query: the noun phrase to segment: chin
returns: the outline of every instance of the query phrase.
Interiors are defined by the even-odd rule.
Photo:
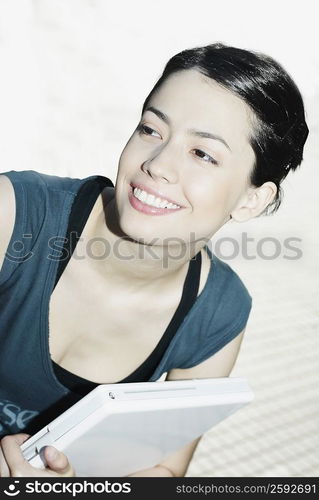
[[[120,228],[127,238],[133,240],[138,243],[150,245],[151,244],[161,244],[160,242],[163,238],[163,236],[154,233],[154,228],[147,228],[146,225],[141,225],[141,222],[137,223],[136,221],[128,220],[124,216],[120,221]]]

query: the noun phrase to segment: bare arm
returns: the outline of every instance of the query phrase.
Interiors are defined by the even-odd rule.
[[[0,271],[2,266],[6,251],[13,231],[15,219],[15,198],[14,189],[9,179],[5,175],[0,175]]]
[[[245,329],[234,339],[230,342],[222,349],[210,358],[202,363],[192,368],[186,369],[177,369],[170,371],[167,375],[166,380],[178,380],[200,378],[219,378],[229,376],[237,358]],[[154,477],[158,476],[165,477],[184,477],[190,462],[200,438],[200,437],[168,457],[157,466],[131,474],[131,476],[139,476],[144,477],[149,476]]]

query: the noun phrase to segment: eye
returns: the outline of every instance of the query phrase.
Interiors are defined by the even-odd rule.
[[[195,149],[191,151],[193,151],[197,153],[196,156],[197,156],[201,159],[206,162],[211,163],[215,165],[218,165],[218,163],[214,158],[207,154],[203,151],[198,149]]]
[[[142,123],[137,126],[137,131],[138,131],[140,135],[145,135],[149,136],[156,137],[156,135],[152,135],[154,134],[152,133],[157,134],[158,137],[161,137],[160,134],[150,127]]]

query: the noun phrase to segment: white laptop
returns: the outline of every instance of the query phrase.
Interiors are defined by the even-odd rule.
[[[253,399],[253,394],[245,378],[227,378],[112,384],[101,384],[74,405],[23,444],[22,449],[24,457],[35,467],[44,467],[41,450],[47,445],[52,445],[67,455],[75,470],[77,476],[114,477],[124,476],[155,465],[168,456],[204,433]]]

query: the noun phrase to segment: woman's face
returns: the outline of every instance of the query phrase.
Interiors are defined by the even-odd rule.
[[[136,129],[121,154],[116,182],[116,200],[120,226],[124,233],[135,240],[154,245],[174,245],[201,239],[208,240],[228,220],[231,213],[240,203],[249,188],[249,177],[254,161],[254,154],[248,140],[251,130],[251,115],[248,107],[243,101],[195,70],[186,70],[170,76],[152,97]]]

